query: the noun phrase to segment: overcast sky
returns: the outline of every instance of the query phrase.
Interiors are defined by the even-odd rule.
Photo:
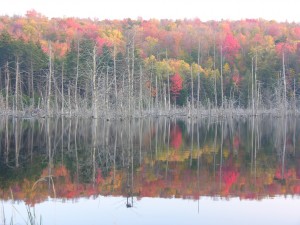
[[[0,15],[25,15],[27,10],[34,9],[39,12],[48,17],[85,17],[103,19],[119,19],[128,18],[137,19],[139,16],[145,19],[154,18],[160,19],[165,18],[172,19],[195,18],[199,18],[204,21],[211,20],[217,20],[226,19],[235,20],[249,18],[261,18],[269,20],[296,22],[300,22],[300,0],[71,0],[0,0]]]

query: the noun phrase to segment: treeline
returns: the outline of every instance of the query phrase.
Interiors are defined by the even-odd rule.
[[[242,109],[256,115],[259,111],[278,109],[282,111],[292,110],[296,113],[299,92],[300,58],[300,24],[260,20],[222,21],[202,22],[198,19],[190,20],[134,20],[128,19],[111,21],[107,20],[101,21],[88,19],[66,18],[57,18],[49,19],[32,10],[27,12],[26,16],[0,17],[0,107],[5,114],[49,115],[60,114],[94,116],[124,116],[128,115],[139,116],[147,114],[165,114],[181,112],[185,114],[196,115],[201,112],[223,111],[227,109]]]

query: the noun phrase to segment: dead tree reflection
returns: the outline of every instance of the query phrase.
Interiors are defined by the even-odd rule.
[[[207,118],[183,120],[164,117],[158,118],[152,118],[126,119],[122,121],[97,119],[47,118],[39,120],[30,120],[14,119],[6,117],[0,120],[0,128],[1,140],[0,155],[1,165],[19,171],[28,166],[36,167],[40,163],[39,170],[35,175],[45,173],[49,177],[55,176],[55,170],[60,166],[70,173],[70,182],[81,185],[90,185],[94,191],[102,191],[103,184],[107,193],[115,193],[121,189],[128,202],[128,207],[133,202],[132,197],[139,195],[141,191],[137,186],[154,180],[165,186],[165,192],[172,190],[171,186],[178,177],[177,170],[184,168],[187,172],[187,177],[197,177],[193,194],[198,197],[205,189],[208,182],[202,179],[209,174],[213,188],[212,194],[219,194],[224,190],[227,173],[229,169],[238,170],[242,168],[247,168],[247,173],[251,182],[254,186],[259,185],[258,180],[261,172],[268,169],[272,172],[271,179],[285,186],[290,163],[294,163],[298,161],[297,143],[299,139],[297,123],[297,119],[288,117],[277,119],[259,116],[243,119]],[[246,159],[241,166],[237,161],[242,158]],[[49,190],[53,189],[53,183],[49,180]],[[279,173],[274,173],[275,164]],[[236,137],[239,144],[235,145]],[[128,175],[124,175],[127,170]]]

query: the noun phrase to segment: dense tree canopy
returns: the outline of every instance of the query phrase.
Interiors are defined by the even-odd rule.
[[[260,102],[269,108],[276,98],[279,82],[283,76],[283,55],[285,59],[285,77],[287,85],[287,99],[291,100],[299,94],[300,60],[300,24],[252,19],[236,21],[213,21],[203,22],[199,19],[189,20],[145,20],[141,19],[108,20],[101,21],[97,20],[72,18],[55,18],[49,19],[33,10],[27,12],[25,17],[16,16],[12,17],[0,16],[0,64],[1,78],[0,86],[2,90],[9,89],[1,97],[5,98],[9,95],[7,106],[12,107],[15,96],[15,86],[19,86],[22,99],[29,99],[37,105],[43,106],[43,99],[53,99],[46,95],[54,96],[57,103],[69,107],[80,104],[77,98],[77,92],[81,98],[91,95],[93,50],[95,46],[97,56],[96,61],[97,69],[98,89],[107,88],[106,97],[109,107],[118,107],[115,99],[131,95],[127,100],[131,104],[139,101],[132,101],[132,96],[139,96],[142,106],[148,105],[147,99],[153,99],[162,102],[166,95],[175,95],[182,98],[181,94],[186,96],[183,104],[189,99],[200,101],[204,104],[216,97],[219,106],[222,97],[220,91],[224,84],[224,99],[231,99],[236,106],[247,107],[251,101],[251,87],[254,71],[257,76],[255,87],[261,98]],[[182,90],[178,91],[170,90],[168,84],[175,73],[182,78]],[[43,86],[48,88],[49,56],[50,52],[52,59],[53,84],[47,94]],[[9,75],[15,74],[19,62],[20,81]],[[58,97],[69,94],[71,100],[67,104],[65,98]],[[191,79],[191,66],[193,73]],[[105,93],[100,91],[98,95]]]

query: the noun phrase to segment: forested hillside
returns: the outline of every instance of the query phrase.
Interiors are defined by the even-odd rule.
[[[59,18],[49,19],[33,10],[27,12],[26,16],[0,17],[0,106],[2,111],[8,113],[40,112],[41,109],[47,114],[56,114],[89,115],[95,117],[106,115],[139,115],[143,113],[160,113],[185,107],[191,112],[213,108],[217,109],[238,108],[257,110],[262,109],[296,109],[299,92],[300,62],[300,23],[281,23],[266,20],[214,21],[203,22],[199,19],[189,20],[145,20],[141,19],[108,20],[100,21],[95,19]]]

